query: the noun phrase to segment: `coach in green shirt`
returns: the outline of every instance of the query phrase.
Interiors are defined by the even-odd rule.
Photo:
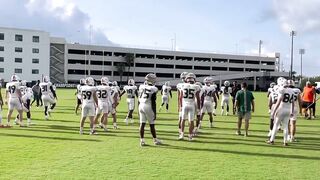
[[[242,89],[236,93],[236,98],[235,104],[236,108],[238,111],[238,124],[237,135],[241,135],[241,131],[240,131],[242,123],[242,120],[245,119],[245,132],[244,136],[248,136],[249,122],[249,121],[251,118],[251,112],[254,112],[254,108],[255,106],[254,101],[254,97],[251,91],[247,90],[247,83],[243,82],[241,85],[241,87]]]

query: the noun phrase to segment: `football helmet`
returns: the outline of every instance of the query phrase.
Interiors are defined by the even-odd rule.
[[[187,82],[195,82],[196,80],[196,75],[193,73],[188,73],[185,78]]]
[[[186,77],[188,73],[189,72],[182,72],[180,75],[180,79],[184,80]]]
[[[230,86],[230,82],[229,81],[225,81],[224,84],[224,86]]]
[[[145,78],[145,79],[148,85],[149,84],[154,85],[156,83],[156,79],[157,79],[156,75],[152,73],[150,73],[146,75]]]
[[[86,85],[93,86],[94,84],[94,79],[91,77],[87,77],[86,80]]]
[[[11,76],[11,81],[19,81],[21,79],[16,75],[15,74]]]
[[[276,84],[277,83],[271,82],[270,84],[270,88],[273,88]]]
[[[101,80],[101,84],[106,85],[108,85],[109,80],[108,77],[102,77]]]
[[[49,77],[48,76],[44,76],[43,78],[43,82],[49,82]]]
[[[113,81],[112,84],[112,86],[118,86],[118,85],[117,81]]]
[[[135,84],[135,83],[134,79],[129,79],[128,81],[128,85],[134,86]]]
[[[168,82],[165,82],[165,86],[170,86],[170,81],[166,81]]]
[[[80,79],[80,84],[83,85],[86,83],[86,80],[83,78]]]
[[[288,86],[293,87],[295,87],[295,82],[292,80],[287,80]]]

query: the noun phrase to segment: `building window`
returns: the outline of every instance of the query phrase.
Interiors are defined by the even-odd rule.
[[[0,68],[0,73],[4,73],[4,68]]]
[[[84,71],[86,70],[71,69],[69,69],[68,71],[68,75],[69,74],[81,75],[88,74],[88,70]]]
[[[0,57],[0,62],[4,62],[4,57]]]
[[[4,46],[0,46],[0,51],[4,51]]]
[[[14,71],[14,73],[18,73],[21,74],[22,73],[22,69],[18,68],[17,67]]]
[[[34,53],[38,54],[39,53],[39,49],[37,48],[33,48],[32,51],[32,53]]]
[[[0,40],[4,40],[4,33],[0,33]]]
[[[33,42],[38,43],[39,43],[39,36],[33,36],[32,39]]]
[[[21,47],[15,47],[15,52],[23,52],[23,48]]]
[[[32,63],[37,64],[39,64],[39,59],[32,59]]]
[[[23,41],[23,35],[20,35],[16,34],[15,37],[15,41]]]
[[[22,63],[22,58],[15,58],[15,62],[18,63]]]
[[[32,69],[32,74],[39,74],[39,69]]]

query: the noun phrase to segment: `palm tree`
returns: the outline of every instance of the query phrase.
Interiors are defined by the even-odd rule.
[[[132,64],[134,63],[135,58],[133,53],[126,53],[125,60],[126,64],[128,67],[127,82],[129,80],[131,65]]]
[[[119,72],[120,78],[120,84],[122,82],[123,72],[124,74],[125,68],[125,63],[123,62],[121,62],[117,64],[116,67],[118,74]]]

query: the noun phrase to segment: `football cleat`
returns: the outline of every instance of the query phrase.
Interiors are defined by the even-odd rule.
[[[159,139],[155,138],[154,141],[154,145],[161,145],[162,143]]]
[[[145,141],[143,140],[145,139],[141,139],[140,141],[140,145],[141,147],[146,145]]]
[[[266,143],[272,145],[274,145],[274,141],[267,140]]]
[[[184,138],[184,134],[182,133],[181,132],[178,138],[178,140],[183,140]]]

